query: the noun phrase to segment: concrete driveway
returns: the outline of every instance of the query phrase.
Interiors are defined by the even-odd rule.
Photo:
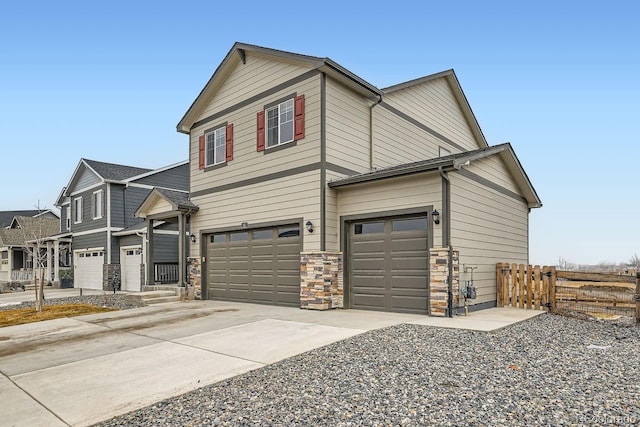
[[[135,309],[69,318],[4,328],[0,328],[0,404],[1,424],[11,426],[80,426],[89,425],[156,402],[370,330],[402,323],[411,323],[489,331],[538,315],[542,312],[513,309],[491,309],[452,319],[430,318],[425,316],[352,310],[335,310],[324,312],[258,305],[207,301],[179,302]]]

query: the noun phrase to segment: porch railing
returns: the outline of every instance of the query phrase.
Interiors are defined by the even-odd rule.
[[[163,284],[174,283],[178,283],[179,269],[179,263],[154,263],[154,282]]]

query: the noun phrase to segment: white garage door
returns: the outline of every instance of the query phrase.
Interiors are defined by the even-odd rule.
[[[103,289],[102,283],[103,275],[104,253],[102,250],[94,250],[92,251],[76,251],[75,256],[74,283],[74,287],[90,289]]]
[[[141,272],[140,268],[142,257],[142,252],[140,248],[123,248],[121,252],[122,285],[122,290],[131,291],[141,291]]]

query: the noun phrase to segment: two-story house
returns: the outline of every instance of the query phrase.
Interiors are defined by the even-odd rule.
[[[184,242],[187,238],[186,227],[179,231],[176,220],[158,221],[149,229],[147,221],[133,215],[147,197],[157,193],[180,194],[187,198],[189,182],[189,162],[185,161],[154,170],[150,169],[81,159],[78,164],[68,184],[62,191],[56,203],[61,212],[60,234],[54,238],[71,240],[75,287],[94,289],[113,289],[114,286],[123,290],[140,291],[143,285],[166,282],[182,285],[179,266],[184,264]],[[148,249],[148,241],[155,242],[154,251]],[[181,230],[183,239],[178,239]],[[181,247],[183,256],[178,252]]]
[[[528,259],[528,211],[542,204],[509,143],[489,147],[452,69],[383,89],[378,88],[331,60],[238,43],[236,42],[176,127],[190,138],[190,201],[200,209],[192,214],[191,283],[199,287],[202,298],[295,306],[317,309],[339,307],[446,315],[451,315],[464,304],[463,291],[473,272],[476,298],[466,301],[474,309],[496,305],[495,265],[499,261],[526,263]]]

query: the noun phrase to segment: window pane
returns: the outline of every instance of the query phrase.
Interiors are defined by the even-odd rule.
[[[235,233],[231,233],[230,236],[230,241],[244,241],[248,240],[248,232],[237,232]]]
[[[427,217],[422,217],[420,218],[415,218],[394,220],[392,224],[392,229],[394,232],[399,231],[422,231],[427,230]]]
[[[280,143],[285,143],[293,140],[294,122],[293,99],[292,99],[280,104]]]
[[[365,234],[384,233],[384,221],[380,221],[378,222],[362,223],[354,224],[354,234]]]
[[[218,234],[216,234],[212,235],[210,239],[211,243],[225,243],[226,241],[226,234],[222,233]]]
[[[215,130],[215,164],[221,163],[226,161],[226,127],[222,127]]]
[[[295,237],[299,236],[300,232],[298,227],[280,227],[278,230],[278,238]]]
[[[266,239],[271,239],[273,236],[273,232],[270,228],[266,230],[259,230],[253,231],[253,240]]]
[[[267,110],[267,128],[266,143],[267,147],[275,146],[278,145],[278,112],[279,110],[277,106],[271,109]]]
[[[215,134],[216,133],[212,132],[206,135],[206,165],[213,165],[215,160],[214,155],[215,149],[214,144],[215,146]]]

